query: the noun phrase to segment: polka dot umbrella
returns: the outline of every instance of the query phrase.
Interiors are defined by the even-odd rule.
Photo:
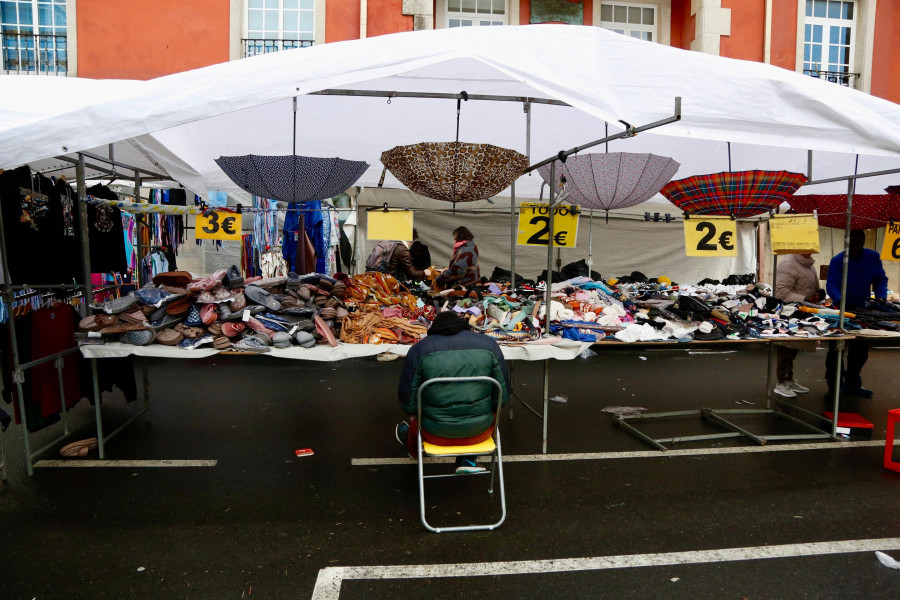
[[[513,150],[486,144],[456,142],[427,142],[395,147],[382,153],[381,161],[400,182],[413,192],[431,198],[455,203],[482,200],[495,196],[514,182],[529,165],[525,156]]]
[[[243,189],[260,197],[292,203],[299,203],[330,198],[342,193],[356,183],[370,165],[363,161],[354,161],[337,158],[323,158],[293,155],[270,156],[252,155],[222,156],[215,161],[229,177],[233,181]]]
[[[852,204],[851,229],[870,229],[883,227],[892,219],[900,223],[900,194],[866,195],[854,194]],[[792,209],[799,213],[810,213],[817,212],[819,225],[825,227],[844,229],[846,225],[846,213],[847,195],[842,193],[837,195],[813,195],[795,196],[787,200]]]
[[[569,194],[567,201],[583,208],[609,210],[627,208],[644,202],[658,193],[677,171],[681,165],[672,158],[643,153],[594,153],[568,157],[565,163],[556,162],[557,189],[564,189]],[[550,163],[537,168],[545,182],[550,183]]]
[[[738,172],[727,172],[695,176],[670,182],[659,192],[688,215],[716,215],[740,217],[751,217],[773,210],[793,195],[796,190],[806,181],[805,175],[786,171],[770,171],[754,170]]]

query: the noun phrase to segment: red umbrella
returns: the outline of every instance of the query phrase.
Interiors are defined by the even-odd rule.
[[[670,182],[661,190],[661,194],[687,214],[696,215],[716,215],[740,217],[754,216],[773,210],[790,197],[806,180],[805,175],[786,171],[755,171],[729,172],[700,175]]]
[[[892,219],[900,222],[900,194],[872,195],[853,195],[851,229],[869,229],[882,227]],[[787,200],[792,209],[799,213],[809,213],[818,212],[818,221],[821,226],[839,229],[844,229],[846,225],[846,213],[847,195],[842,193],[837,195],[813,195],[795,196]]]

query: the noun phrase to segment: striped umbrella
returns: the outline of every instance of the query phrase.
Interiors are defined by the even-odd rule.
[[[883,227],[892,219],[900,223],[900,194],[866,195],[854,194],[852,204],[851,229],[870,229]],[[847,195],[842,193],[837,195],[813,195],[795,196],[787,200],[792,209],[799,213],[818,213],[818,221],[820,226],[840,229],[844,229],[846,225],[846,213]]]
[[[793,195],[796,190],[806,181],[805,175],[786,171],[754,171],[728,172],[693,176],[668,183],[660,192],[684,212],[691,215],[716,215],[740,217],[755,216],[773,210]]]

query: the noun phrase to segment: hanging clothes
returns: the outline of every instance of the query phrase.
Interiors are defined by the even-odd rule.
[[[62,251],[63,213],[59,191],[49,179],[40,175],[33,176],[28,165],[6,171],[0,175],[0,208],[3,212],[7,251],[7,260],[12,283],[58,283],[63,280],[65,270],[61,259]]]
[[[261,273],[264,278],[268,278],[286,276],[288,272],[286,261],[278,250],[269,250],[262,254],[259,261],[260,265]]]
[[[91,269],[94,273],[126,272],[128,268],[126,260],[125,237],[120,208],[104,204],[93,204],[89,203],[87,207]],[[86,190],[87,195],[106,200],[118,200],[118,195],[107,187],[101,184],[97,184]]]

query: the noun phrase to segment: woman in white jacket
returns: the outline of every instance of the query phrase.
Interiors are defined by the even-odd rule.
[[[817,303],[821,300],[819,278],[813,267],[814,261],[811,254],[788,254],[780,257],[776,273],[775,296],[785,302],[798,302],[805,301]],[[806,393],[810,390],[796,382],[793,377],[793,362],[800,349],[797,344],[777,344],[776,368],[777,384],[773,392],[785,397],[794,398],[798,394]]]

